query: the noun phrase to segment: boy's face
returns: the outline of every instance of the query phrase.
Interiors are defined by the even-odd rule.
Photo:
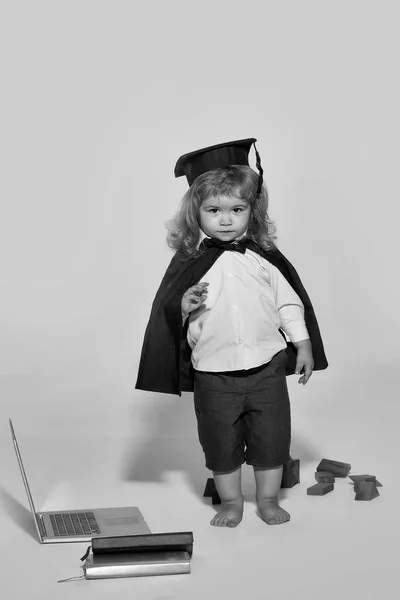
[[[208,198],[202,204],[199,211],[200,227],[208,236],[229,242],[239,237],[245,233],[247,229],[251,213],[251,209],[250,205],[247,201],[231,197],[223,196]]]

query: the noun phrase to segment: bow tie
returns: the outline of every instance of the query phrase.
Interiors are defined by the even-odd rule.
[[[215,238],[205,238],[202,242],[200,246],[206,249],[213,247],[221,248],[224,250],[232,251],[236,251],[244,254],[246,251],[246,247],[253,241],[249,238],[244,238],[237,242],[226,242],[222,240]]]

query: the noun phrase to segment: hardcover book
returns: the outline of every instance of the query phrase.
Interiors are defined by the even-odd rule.
[[[191,557],[193,550],[193,532],[172,532],[170,533],[160,533],[105,537],[100,537],[92,539],[92,551],[94,555],[102,554],[121,553],[152,552],[159,552],[186,551]]]

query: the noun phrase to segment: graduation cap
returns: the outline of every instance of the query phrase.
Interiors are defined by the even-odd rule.
[[[215,169],[235,165],[245,165],[249,166],[248,157],[251,146],[254,145],[256,156],[256,163],[259,174],[259,179],[257,193],[260,193],[263,179],[263,171],[261,164],[260,157],[255,145],[256,138],[249,138],[247,139],[233,141],[215,145],[182,155],[178,160],[175,167],[175,177],[186,176],[190,187],[198,176]]]

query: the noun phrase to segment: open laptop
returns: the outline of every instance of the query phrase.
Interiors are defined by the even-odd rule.
[[[151,532],[140,511],[137,507],[127,507],[69,510],[49,512],[36,512],[31,492],[29,486],[18,445],[13,425],[10,418],[9,422],[13,441],[22,477],[25,487],[30,507],[34,520],[40,543],[86,542],[95,537],[144,534]]]

